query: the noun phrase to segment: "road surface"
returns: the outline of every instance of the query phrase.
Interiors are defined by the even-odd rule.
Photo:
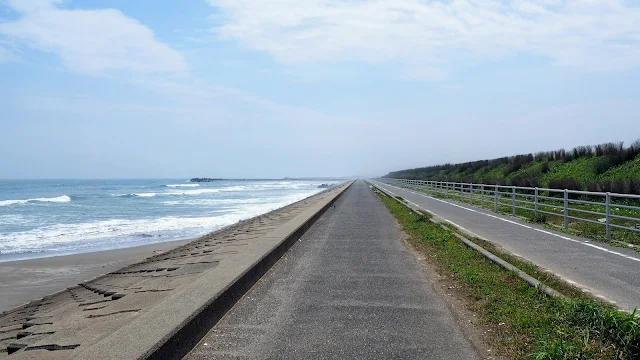
[[[444,300],[436,294],[424,276],[418,262],[402,243],[402,235],[395,220],[382,203],[363,181],[357,181],[310,229],[300,240],[234,307],[206,336],[186,358],[191,360],[200,359],[238,358],[257,359],[271,358],[320,359],[352,358],[367,359],[413,358],[446,359],[478,359],[476,351],[458,327]]]
[[[509,251],[530,261],[552,272],[597,296],[604,298],[625,310],[629,311],[640,305],[640,254],[630,249],[616,247],[582,238],[547,229],[541,226],[525,223],[514,217],[500,215],[478,207],[449,200],[437,199],[424,194],[375,181],[372,182],[378,186],[398,195],[432,213],[485,239],[500,245]]]

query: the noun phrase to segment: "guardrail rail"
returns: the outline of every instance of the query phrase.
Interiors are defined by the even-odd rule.
[[[422,191],[430,195],[479,205],[497,212],[510,208],[512,216],[519,210],[530,212],[536,220],[540,214],[562,217],[564,229],[569,229],[570,220],[580,221],[603,226],[605,230],[605,236],[608,240],[612,240],[612,229],[618,229],[633,232],[640,236],[640,195],[554,189],[468,183],[448,182],[404,179],[380,178],[379,181],[394,185]]]

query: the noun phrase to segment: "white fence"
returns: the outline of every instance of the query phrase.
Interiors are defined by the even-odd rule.
[[[569,229],[569,220],[583,221],[604,226],[606,230],[605,235],[607,239],[611,239],[611,228],[626,230],[640,233],[640,206],[636,206],[640,199],[640,195],[580,191],[543,188],[537,188],[480,184],[384,178],[377,180],[394,185],[421,190],[429,194],[479,205],[483,208],[494,208],[497,213],[502,207],[510,207],[514,216],[517,209],[531,211],[536,218],[541,214],[564,217],[564,229]],[[583,217],[587,215],[592,218]]]

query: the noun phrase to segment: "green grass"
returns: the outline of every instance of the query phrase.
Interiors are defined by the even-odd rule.
[[[487,172],[484,168],[474,173],[461,176],[457,173],[451,175],[457,179],[468,177],[472,177],[479,181],[483,179],[505,179],[509,180],[520,175],[533,175],[539,177],[543,186],[548,186],[550,180],[557,179],[571,178],[586,183],[601,179],[615,178],[608,175],[598,176],[594,173],[594,168],[599,158],[594,157],[592,158],[582,158],[568,162],[558,161],[551,161],[549,164],[551,170],[545,174],[541,174],[540,168],[544,161],[535,161],[514,172],[509,174],[505,174],[506,165],[502,165]],[[621,177],[614,177],[625,179],[632,175],[628,168],[631,162],[622,165],[628,165],[625,167],[619,166],[609,171]],[[640,172],[640,157],[637,170]],[[619,168],[616,172],[612,172]]]
[[[540,168],[543,163],[543,161],[535,161],[522,168],[521,169],[510,174],[508,174],[507,178],[510,179],[520,175],[535,175],[540,173],[541,172]]]
[[[633,178],[640,178],[640,157],[637,157],[636,159],[622,164],[609,170],[601,175],[600,178],[602,180],[613,180]]]
[[[571,178],[585,183],[595,181],[597,177],[594,171],[595,165],[600,158],[595,157],[590,158],[582,158],[568,162],[561,162],[555,161],[550,163],[551,171],[541,176],[542,183],[547,186],[550,180],[555,179]]]
[[[500,355],[516,359],[636,359],[640,357],[640,326],[635,315],[614,310],[604,304],[589,299],[577,292],[571,292],[568,285],[561,286],[556,278],[555,283],[539,274],[539,280],[562,291],[571,298],[564,300],[552,298],[535,288],[531,287],[514,274],[485,259],[481,254],[463,245],[451,229],[444,229],[439,225],[426,220],[430,217],[426,214],[418,215],[399,202],[380,193],[381,199],[410,237],[409,241],[435,263],[441,272],[461,286],[461,291],[470,309],[476,313],[483,324],[491,327],[493,335],[490,340]],[[538,271],[531,265],[518,263],[516,259],[509,259],[526,271]]]

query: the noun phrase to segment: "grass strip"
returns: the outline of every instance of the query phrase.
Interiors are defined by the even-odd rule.
[[[622,312],[572,291],[567,292],[568,300],[551,298],[538,289],[530,287],[514,273],[507,271],[466,246],[454,235],[454,231],[430,222],[428,214],[418,215],[396,200],[383,194],[378,195],[409,236],[411,244],[437,265],[442,273],[460,286],[460,290],[470,309],[478,315],[482,323],[493,328],[490,341],[500,355],[516,359],[640,359],[640,325],[635,315]],[[557,279],[547,284],[544,277],[538,279],[547,285],[562,291],[571,287],[558,286]]]

